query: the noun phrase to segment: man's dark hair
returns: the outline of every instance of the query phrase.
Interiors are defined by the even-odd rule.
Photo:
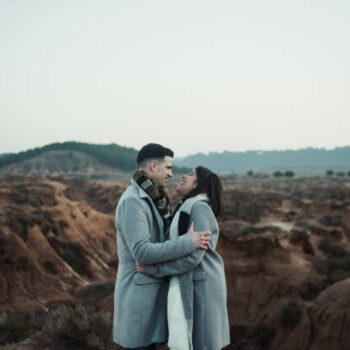
[[[169,156],[173,158],[174,156],[174,152],[170,149],[162,146],[162,145],[154,143],[149,143],[141,148],[137,156],[137,164],[139,165],[143,164],[146,160],[161,159],[163,160],[165,156]]]
[[[186,195],[184,199],[189,198],[201,193],[206,193],[208,197],[210,205],[214,213],[215,217],[219,219],[222,218],[224,210],[223,193],[223,189],[222,184],[218,175],[214,173],[210,170],[201,166],[195,168],[197,179],[197,184],[196,188]]]

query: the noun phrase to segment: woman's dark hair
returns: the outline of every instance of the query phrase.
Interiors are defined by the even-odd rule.
[[[201,166],[195,167],[197,178],[197,184],[196,188],[186,195],[184,199],[194,196],[201,193],[206,193],[208,197],[210,205],[213,211],[216,218],[222,218],[224,209],[223,196],[223,189],[221,181],[219,177],[214,173],[210,170]]]

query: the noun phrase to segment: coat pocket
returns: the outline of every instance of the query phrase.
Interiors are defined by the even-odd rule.
[[[206,279],[206,275],[205,271],[198,271],[194,270],[193,275],[193,279],[194,281],[198,281],[205,280]]]
[[[137,285],[157,284],[161,284],[162,283],[162,279],[157,278],[149,276],[145,274],[141,273],[136,273],[134,277],[133,278],[133,282]]]

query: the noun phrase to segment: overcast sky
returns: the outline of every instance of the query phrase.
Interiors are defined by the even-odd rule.
[[[296,149],[310,146],[332,148],[350,144],[350,0],[330,0],[307,1],[295,0],[109,0],[0,0],[0,153],[16,152],[51,143],[71,140],[94,143],[112,143],[137,148],[148,142],[159,142],[174,149],[176,155],[181,156],[198,152],[280,149]]]

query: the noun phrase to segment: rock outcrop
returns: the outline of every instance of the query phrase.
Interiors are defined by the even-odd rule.
[[[70,200],[65,193],[74,193],[78,180],[72,182],[51,180],[41,177],[7,176],[0,179],[0,207],[1,211],[0,222],[0,268],[1,272],[0,281],[0,309],[15,310],[28,310],[36,308],[50,300],[71,298],[77,290],[91,283],[109,280],[114,280],[117,263],[114,222],[110,201],[114,201],[114,208],[118,197],[112,198],[114,193],[122,190],[117,186],[109,187],[110,191],[109,198],[97,198],[92,205],[82,195],[79,201]],[[98,191],[98,183],[89,183],[84,189]],[[108,214],[94,209],[102,206]]]

